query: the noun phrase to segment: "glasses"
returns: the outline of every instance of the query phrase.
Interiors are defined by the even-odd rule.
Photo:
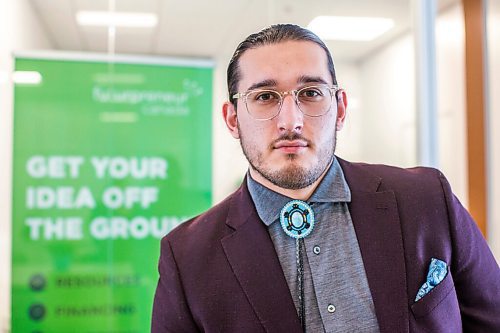
[[[322,85],[313,85],[299,89],[281,92],[269,89],[260,89],[250,90],[244,93],[235,93],[232,97],[236,99],[243,98],[248,112],[250,116],[257,120],[269,120],[274,118],[280,113],[283,103],[284,98],[288,95],[292,96],[299,109],[304,115],[312,117],[318,117],[328,113],[331,107],[334,95],[339,89],[337,85],[332,86]]]

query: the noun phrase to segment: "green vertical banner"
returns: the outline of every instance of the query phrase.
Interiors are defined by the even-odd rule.
[[[123,60],[111,63],[97,59],[87,60],[16,57],[15,68],[18,79],[15,87],[14,108],[12,303],[12,332],[27,332],[149,332],[152,302],[158,276],[157,267],[160,239],[178,224],[208,208],[212,197],[211,179],[212,65],[207,62],[145,63]]]

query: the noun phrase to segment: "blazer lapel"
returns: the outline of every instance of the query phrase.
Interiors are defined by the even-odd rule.
[[[232,233],[221,240],[225,254],[237,279],[261,323],[267,332],[301,332],[301,328],[295,307],[276,253],[267,229],[258,216],[246,186],[245,179],[242,186],[232,201],[228,214],[227,225],[234,229]]]
[[[408,311],[406,277],[406,273],[403,242],[396,199],[392,191],[377,191],[383,180],[368,173],[358,165],[354,165],[339,159],[347,181],[351,190],[351,201],[349,208],[356,233],[380,329],[380,332],[408,332]]]

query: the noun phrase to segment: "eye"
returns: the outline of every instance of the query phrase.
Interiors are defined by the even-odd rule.
[[[265,93],[261,93],[257,95],[256,99],[260,100],[265,101],[269,100],[273,98],[273,95],[272,94],[268,92],[263,92]]]
[[[309,87],[302,89],[299,93],[299,97],[302,97],[308,99],[313,99],[315,98],[324,96],[324,94],[320,88],[316,87]]]
[[[252,102],[265,104],[278,102],[280,98],[278,93],[273,91],[258,91],[251,93],[249,96]]]

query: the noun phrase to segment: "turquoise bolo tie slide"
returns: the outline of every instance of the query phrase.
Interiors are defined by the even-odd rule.
[[[295,239],[296,247],[297,281],[297,295],[299,303],[298,311],[299,317],[303,331],[305,331],[305,309],[304,286],[304,271],[302,254],[304,243],[304,238],[312,232],[315,220],[313,210],[306,202],[299,200],[292,200],[283,207],[280,214],[280,221],[282,228],[287,235]]]
[[[314,225],[314,214],[312,209],[306,202],[299,200],[292,200],[285,205],[282,209],[280,215],[280,220],[282,228],[287,235],[293,238],[298,239],[303,238],[307,236],[312,232]]]

